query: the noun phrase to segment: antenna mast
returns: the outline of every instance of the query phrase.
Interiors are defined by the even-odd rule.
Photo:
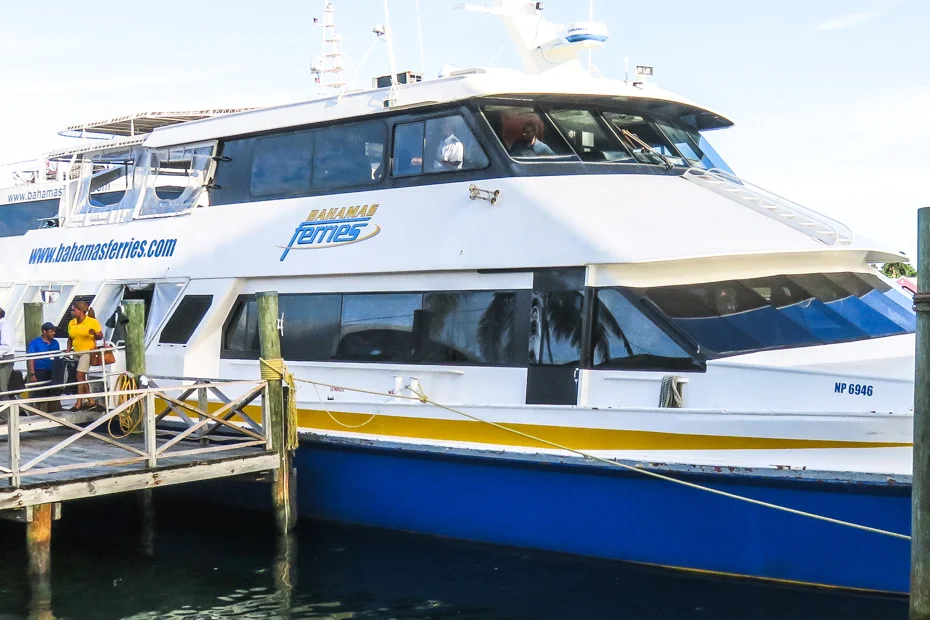
[[[316,76],[316,81],[320,86],[321,90],[325,88],[342,89],[346,84],[343,75],[343,55],[341,49],[342,36],[338,33],[335,18],[335,10],[334,3],[327,0],[324,4],[323,15],[322,19],[314,18],[314,24],[322,28],[322,47],[320,59],[312,63],[311,70]]]

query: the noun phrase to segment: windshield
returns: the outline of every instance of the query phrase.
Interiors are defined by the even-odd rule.
[[[762,350],[852,341],[915,332],[916,318],[906,298],[875,275],[860,273],[831,273],[826,274],[780,275],[749,279],[635,289],[637,293],[654,304],[697,344],[708,357],[728,356]]]
[[[602,111],[581,106],[559,105],[513,105],[487,104],[482,107],[482,112],[508,154],[517,161],[595,162],[660,165],[668,168],[682,167],[717,168],[733,173],[700,132],[685,120],[673,120],[654,118],[640,112]]]
[[[691,165],[708,169],[716,168],[724,170],[732,174],[732,171],[717,153],[703,135],[697,130],[687,126],[682,123],[660,120],[655,121],[657,125],[673,144],[682,157],[688,160]]]

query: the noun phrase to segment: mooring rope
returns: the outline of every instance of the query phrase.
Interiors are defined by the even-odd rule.
[[[297,449],[299,442],[297,430],[298,424],[297,392],[294,375],[288,370],[283,358],[268,359],[259,358],[261,376],[263,380],[281,381],[288,387],[289,391],[287,402],[287,408],[285,412],[286,424],[285,449],[292,451]]]
[[[294,379],[299,382],[316,386],[320,386],[373,395],[394,397],[407,400],[414,400],[424,403],[525,438],[553,448],[566,451],[582,457],[665,481],[727,498],[824,522],[905,540],[911,540],[911,536],[796,509],[724,491],[703,485],[678,479],[661,473],[598,456],[585,451],[569,447],[480,417],[431,400],[422,389],[418,390],[406,386],[415,396],[405,396],[302,379]],[[372,414],[372,419],[379,414]]]

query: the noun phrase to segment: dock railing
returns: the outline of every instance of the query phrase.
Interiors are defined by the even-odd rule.
[[[6,418],[6,432],[8,460],[0,457],[0,486],[5,480],[13,487],[71,470],[106,468],[140,464],[145,468],[155,468],[167,461],[246,448],[272,450],[272,440],[265,408],[267,381],[228,381],[203,379],[187,380],[179,377],[180,386],[160,387],[148,378],[140,378],[145,385],[131,389],[112,389],[80,395],[85,399],[104,399],[108,408],[90,418],[69,419],[69,412],[45,412],[40,405],[72,399],[75,395],[33,397],[0,401],[0,419]],[[44,440],[40,448],[27,455],[23,453],[24,436],[38,427],[25,421],[41,420]],[[80,457],[64,458],[70,446],[75,452],[80,441]],[[251,415],[245,409],[261,397],[262,407],[254,407]],[[210,411],[208,394],[215,397],[215,411]],[[199,392],[196,406],[187,400],[195,392]],[[227,393],[233,387],[238,395],[230,397]],[[119,421],[119,430],[114,432],[114,420]],[[87,450],[93,445],[104,450]]]

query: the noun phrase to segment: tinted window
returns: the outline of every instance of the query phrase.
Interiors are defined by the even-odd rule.
[[[394,141],[393,172],[394,176],[402,176],[417,175],[422,173],[425,130],[425,123],[411,123],[396,126],[394,130]]]
[[[515,106],[486,105],[482,109],[488,121],[509,154],[516,158],[540,158],[562,156],[567,156],[577,161],[571,149],[558,134],[558,132],[545,117],[531,107]]]
[[[581,357],[581,346],[583,335],[584,294],[580,291],[548,292],[533,291],[530,313],[529,364],[556,365],[578,364]]]
[[[422,317],[426,337],[418,341],[419,357],[424,362],[459,362],[495,365],[513,363],[514,314],[515,294],[511,292],[451,292],[447,293],[429,293],[424,295]]]
[[[296,361],[371,361],[409,363],[440,363],[514,365],[515,292],[470,291],[433,293],[317,294],[289,294],[279,296],[279,311],[283,315],[284,333],[281,342],[283,358]],[[223,358],[257,358],[259,350],[256,301],[249,296],[242,296],[231,312],[224,335]]]
[[[613,289],[601,289],[597,295],[592,333],[593,366],[603,368],[651,369],[692,369],[698,367],[689,354],[671,337],[638,309],[634,302],[620,291]]]
[[[229,323],[225,329],[223,348],[225,352],[231,353],[230,357],[251,357],[256,356],[260,350],[258,327],[257,301],[253,298],[242,296],[235,306]]]
[[[363,360],[370,361],[413,361],[415,347],[413,337],[414,319],[422,305],[422,294],[395,294],[374,294],[345,295],[343,299],[340,336],[335,359],[351,361]]]
[[[333,359],[339,338],[339,330],[342,301],[342,295],[281,295],[279,299],[279,312],[283,315],[284,325],[284,335],[281,340],[282,355],[285,359],[300,361],[319,361]]]
[[[848,341],[913,332],[916,325],[913,312],[894,298],[894,291],[878,278],[869,274],[836,273],[775,276],[745,280],[658,287],[638,291],[653,302],[710,355],[730,355],[765,349]]]
[[[640,115],[611,112],[606,112],[602,115],[614,128],[630,149],[637,160],[643,163],[660,164],[664,163],[658,154],[668,158],[672,158],[672,163],[685,164],[667,138],[649,121]]]
[[[377,183],[383,176],[384,147],[386,140],[386,127],[382,122],[373,121],[337,126],[315,130],[315,142],[312,171],[312,182],[314,189],[336,188]]]
[[[213,295],[187,295],[182,298],[173,314],[169,319],[162,330],[159,340],[160,343],[181,344],[186,344],[206,314],[212,304]]]
[[[43,228],[44,224],[40,219],[47,218],[54,218],[58,216],[59,206],[59,199],[54,199],[7,205],[0,205],[0,237],[24,235],[28,230]]]
[[[483,168],[489,165],[487,156],[463,118],[459,114],[420,122],[398,125],[395,129],[394,162],[393,172],[395,176],[407,176],[411,175]]]
[[[602,125],[602,121],[589,111],[576,109],[549,110],[549,115],[575,151],[583,161],[618,161],[635,162],[633,158],[614,136],[612,132]]]
[[[307,130],[280,135],[263,137],[255,140],[253,149],[250,182],[250,193],[254,196],[269,196],[307,193],[310,189],[310,178],[312,147],[312,133]]]

